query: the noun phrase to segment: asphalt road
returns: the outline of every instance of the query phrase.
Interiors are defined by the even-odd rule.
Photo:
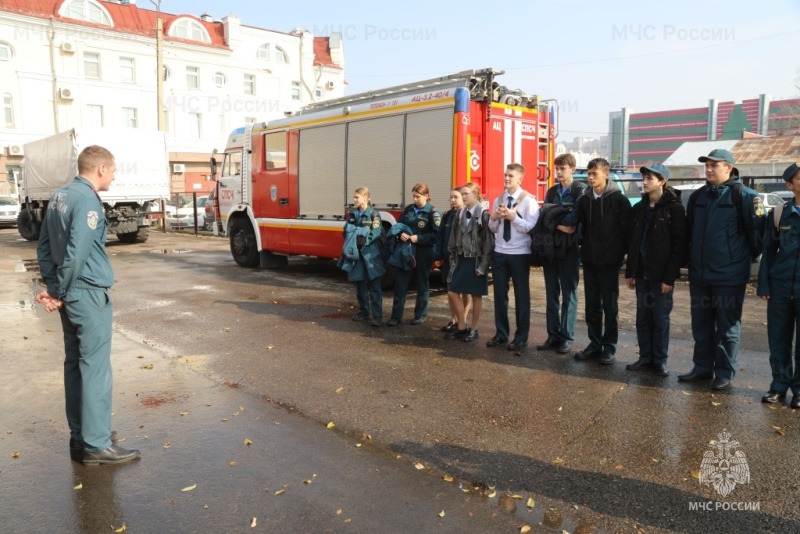
[[[677,285],[668,379],[625,371],[623,363],[637,359],[631,293],[622,288],[619,362],[609,368],[530,348],[519,354],[483,346],[493,332],[491,297],[484,308],[480,340],[472,344],[443,340],[438,328],[447,321],[446,295],[435,290],[429,320],[424,325],[375,328],[351,321],[355,291],[329,261],[292,257],[289,268],[276,271],[240,269],[231,259],[225,240],[156,234],[144,245],[108,244],[115,270],[115,394],[120,398],[119,431],[144,452],[141,462],[112,470],[117,509],[131,531],[150,532],[154,524],[175,532],[249,531],[251,516],[271,531],[516,532],[522,525],[578,532],[800,532],[797,445],[800,428],[796,411],[758,402],[770,379],[765,337],[765,305],[748,295],[739,370],[732,390],[712,395],[706,384],[678,384],[676,374],[691,367],[687,286]],[[0,231],[4,361],[9,371],[0,380],[4,435],[0,435],[0,522],[22,528],[31,516],[48,525],[67,508],[80,519],[72,482],[84,476],[110,477],[66,461],[66,437],[58,362],[61,348],[57,318],[29,309],[30,283],[36,272],[15,272],[36,254],[34,245],[20,240],[12,229]],[[726,495],[697,481],[704,453],[725,429],[749,463],[750,480]],[[531,345],[545,339],[541,272],[531,271],[534,312]],[[580,314],[576,349],[586,345]],[[62,483],[53,496],[46,486],[54,479]],[[384,311],[390,309],[391,293],[385,293]],[[34,454],[32,465],[20,461]],[[179,491],[197,482],[192,492]]]

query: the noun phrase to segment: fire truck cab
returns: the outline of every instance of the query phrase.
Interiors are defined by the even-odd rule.
[[[288,255],[304,255],[335,259],[341,255],[344,223],[354,190],[365,185],[386,226],[392,226],[404,207],[411,203],[411,187],[420,181],[428,185],[434,206],[445,212],[449,207],[449,190],[470,181],[477,183],[489,203],[502,192],[504,167],[511,162],[521,163],[527,169],[523,186],[541,201],[548,186],[552,184],[557,101],[546,101],[499,85],[495,78],[503,72],[484,68],[312,104],[285,118],[248,125],[231,133],[225,150],[217,187],[217,215],[222,221],[222,232],[229,237],[232,256],[243,267],[277,267],[286,265]]]

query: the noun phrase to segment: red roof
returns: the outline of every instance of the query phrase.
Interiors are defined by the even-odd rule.
[[[341,66],[333,62],[330,51],[330,37],[314,37],[313,48],[315,58],[314,61],[314,65],[318,65],[326,67],[341,68]],[[0,0],[1,3],[4,0]]]
[[[161,12],[161,16],[164,25],[165,41],[183,42],[221,48],[227,48],[224,38],[224,31],[223,24],[218,22],[206,22],[195,16],[182,14],[177,15]],[[113,31],[155,37],[156,12],[139,7],[135,4],[124,5],[100,1],[98,3],[108,12],[114,23]],[[64,17],[58,14],[61,7],[67,0],[0,0],[0,11],[5,11],[60,21],[67,23],[90,27],[110,29],[106,25]],[[209,34],[211,43],[205,43],[166,35],[170,26],[175,20],[185,17],[191,18],[203,26]]]

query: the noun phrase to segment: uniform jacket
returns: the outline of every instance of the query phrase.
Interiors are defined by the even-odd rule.
[[[573,234],[567,234],[556,229],[563,217],[570,213],[570,209],[562,205],[545,204],[540,208],[539,219],[530,233],[531,237],[531,262],[535,265],[548,265],[555,260],[565,258],[570,248],[577,247],[577,237]]]
[[[92,184],[83,177],[78,176],[69,184],[61,188],[51,196],[43,223],[37,250],[41,274],[46,284],[49,295],[69,302],[78,298],[76,290],[88,288],[110,288],[114,280],[114,274],[105,247],[107,223],[102,203]]]
[[[448,283],[452,278],[452,274],[455,270],[459,257],[476,257],[476,275],[487,275],[491,263],[494,246],[494,233],[490,231],[488,224],[490,217],[488,211],[481,209],[478,215],[470,218],[467,230],[471,237],[469,249],[463,247],[461,218],[465,208],[462,208],[454,218],[451,235],[448,244],[448,253],[450,265],[450,270],[448,274]]]
[[[416,264],[415,258],[416,250],[415,244],[410,241],[401,241],[399,237],[401,233],[413,234],[412,230],[407,225],[400,223],[396,223],[390,229],[388,234],[389,258],[387,262],[390,266],[409,271],[413,270]]]
[[[442,217],[440,212],[434,208],[429,201],[417,214],[413,204],[405,207],[398,221],[399,224],[404,224],[411,230],[406,233],[418,236],[416,246],[421,247],[434,247],[441,224]]]
[[[761,296],[784,295],[796,298],[800,297],[800,216],[794,208],[794,203],[791,199],[784,207],[778,225],[773,224],[774,213],[770,216],[765,229],[763,244],[763,252],[759,269],[757,294]]]
[[[344,231],[345,240],[343,248],[343,254],[339,264],[340,268],[348,272],[348,281],[372,280],[381,277],[385,272],[385,266],[382,256],[380,237],[381,231],[381,221],[379,212],[368,206],[360,217],[355,209],[349,212]]]
[[[746,284],[749,280],[751,264],[761,250],[757,243],[764,230],[764,212],[760,200],[754,203],[757,193],[750,188],[742,187],[742,209],[743,221],[739,220],[738,210],[733,203],[731,185],[741,182],[737,175],[723,184],[716,186],[708,184],[697,190],[695,203],[690,202],[687,215],[689,242],[689,278],[691,282],[707,285],[732,286]]]
[[[587,187],[574,207],[572,213],[562,219],[562,224],[569,225],[580,224],[584,230],[581,245],[581,259],[584,265],[602,271],[620,268],[628,248],[631,206],[629,201],[622,193],[617,184],[609,180],[605,190],[599,199],[595,199],[592,187]]]
[[[559,194],[562,187],[560,183],[550,187],[545,195],[544,204],[550,204],[564,207],[571,210],[589,186],[584,180],[573,180],[568,193],[564,195]],[[557,248],[565,247],[577,249],[580,243],[582,232],[582,228],[579,226],[573,234],[566,234],[557,230],[554,235],[558,243]],[[559,238],[563,236],[563,241]]]
[[[686,216],[682,203],[672,188],[667,187],[659,200],[654,207],[654,211],[646,237],[646,255],[644,265],[640,266],[640,250],[650,200],[648,195],[643,195],[642,200],[633,207],[633,223],[625,273],[626,278],[632,278],[636,276],[639,266],[643,268],[643,275],[646,280],[658,281],[671,286],[680,275],[680,269],[683,264],[686,253]]]
[[[448,245],[452,229],[453,222],[459,209],[455,208],[452,208],[442,216],[442,218],[436,242],[434,252],[435,259],[440,260],[444,260],[448,259]]]

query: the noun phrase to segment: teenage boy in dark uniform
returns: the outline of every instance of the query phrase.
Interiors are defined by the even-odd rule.
[[[775,208],[766,225],[762,259],[759,268],[758,295],[767,302],[767,325],[772,381],[768,392],[763,395],[762,402],[769,403],[783,402],[790,388],[793,395],[789,406],[800,409],[800,343],[796,343],[792,352],[792,341],[800,331],[800,249],[800,161],[789,166],[782,174],[788,188],[795,196],[782,207]]]
[[[85,465],[120,464],[139,457],[139,450],[127,450],[113,443],[115,436],[111,429],[112,381],[111,361],[112,307],[109,290],[115,278],[105,248],[107,229],[104,208],[97,191],[107,191],[115,176],[114,156],[101,146],[88,146],[78,156],[78,176],[51,196],[43,223],[37,251],[41,274],[48,288],[35,298],[49,312],[59,309],[64,334],[65,348],[64,376],[67,420],[71,431],[70,452],[72,459]]]
[[[723,149],[716,149],[698,160],[704,164],[707,183],[692,194],[688,202],[687,217],[689,244],[689,273],[692,333],[694,339],[693,368],[677,378],[682,381],[711,380],[711,390],[728,390],[735,373],[738,357],[742,311],[746,286],[749,280],[752,262],[760,253],[765,217],[763,206],[756,192],[742,185],[731,153]]]

